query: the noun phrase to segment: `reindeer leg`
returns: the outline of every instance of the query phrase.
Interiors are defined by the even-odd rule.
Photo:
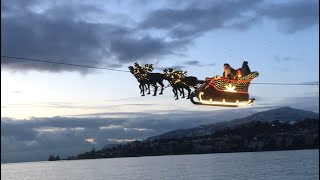
[[[148,88],[148,93],[146,94],[151,94],[150,91],[150,84],[149,83],[147,84]]]
[[[144,84],[144,91],[147,92],[148,88],[146,84]]]
[[[180,93],[181,91],[180,96],[182,95],[182,98],[185,98],[185,94],[184,89],[183,87],[180,87]]]
[[[139,86],[141,91],[140,94],[142,93],[142,96],[145,96],[144,89],[144,85],[140,84],[140,86]]]
[[[187,91],[188,89],[188,95],[187,99],[190,99],[191,89],[188,87]]]
[[[163,82],[161,80],[159,83],[161,86],[161,90],[159,94],[162,95],[163,94],[164,86]]]
[[[182,98],[185,98],[185,95],[183,87],[181,88],[182,92]]]
[[[175,100],[178,100],[178,95],[177,88],[174,87],[173,89]]]
[[[158,95],[157,94],[157,87],[158,89],[157,84],[153,84],[154,88],[155,88],[154,93],[153,97],[154,96]]]

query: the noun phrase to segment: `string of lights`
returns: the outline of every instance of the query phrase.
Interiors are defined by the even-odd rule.
[[[67,63],[51,60],[36,59],[30,58],[18,57],[3,55],[1,55],[1,61],[3,57],[4,58],[20,60],[35,62],[46,63],[63,65],[79,67],[85,68],[89,68],[105,70],[123,72],[129,72],[131,71],[118,69],[103,67],[92,66],[77,64],[71,63]],[[309,86],[319,86],[319,83],[271,83],[265,83],[255,82],[257,83],[252,83],[250,84],[261,85],[291,85],[296,86],[294,85]],[[184,72],[180,74],[182,75]]]

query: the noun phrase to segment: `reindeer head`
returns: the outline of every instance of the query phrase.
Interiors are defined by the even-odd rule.
[[[154,64],[145,64],[145,69],[148,73],[153,71],[154,70],[153,65]]]
[[[178,70],[179,71],[175,71],[171,73],[170,78],[175,82],[173,83],[178,83],[182,81],[182,78],[183,80],[186,76],[186,71]]]
[[[136,68],[141,68],[140,64],[139,63],[135,63],[134,66]]]
[[[135,76],[139,76],[139,74],[141,74],[139,67],[137,67],[129,66],[128,68],[133,75]]]
[[[133,66],[129,66],[128,68],[131,73],[134,74],[134,70]]]
[[[172,68],[168,68],[167,70],[167,68],[163,70],[165,77],[165,79],[169,81],[173,79],[174,78],[173,74],[174,76],[173,72],[174,73]]]
[[[175,71],[178,76],[182,78],[186,77],[187,75],[187,71],[179,70],[180,71]]]
[[[167,76],[168,76],[173,73],[173,69],[171,68],[167,69],[167,68],[163,70],[164,74]]]

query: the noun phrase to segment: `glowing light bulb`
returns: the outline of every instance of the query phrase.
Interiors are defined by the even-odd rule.
[[[227,88],[223,91],[232,92],[238,92],[236,91],[235,90],[236,87],[231,84],[230,84],[226,86],[225,87]]]

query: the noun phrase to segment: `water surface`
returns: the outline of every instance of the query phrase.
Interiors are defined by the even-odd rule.
[[[283,151],[259,152],[235,153],[210,154],[194,155],[182,155],[127,158],[102,159],[88,160],[61,161],[1,164],[1,179],[10,180],[48,180],[100,180],[104,179],[121,180],[125,179],[134,180],[164,179],[173,180],[189,180],[193,179],[210,180],[234,179],[241,180],[246,180],[250,179],[259,180],[308,180],[319,179],[319,149],[315,150]]]

